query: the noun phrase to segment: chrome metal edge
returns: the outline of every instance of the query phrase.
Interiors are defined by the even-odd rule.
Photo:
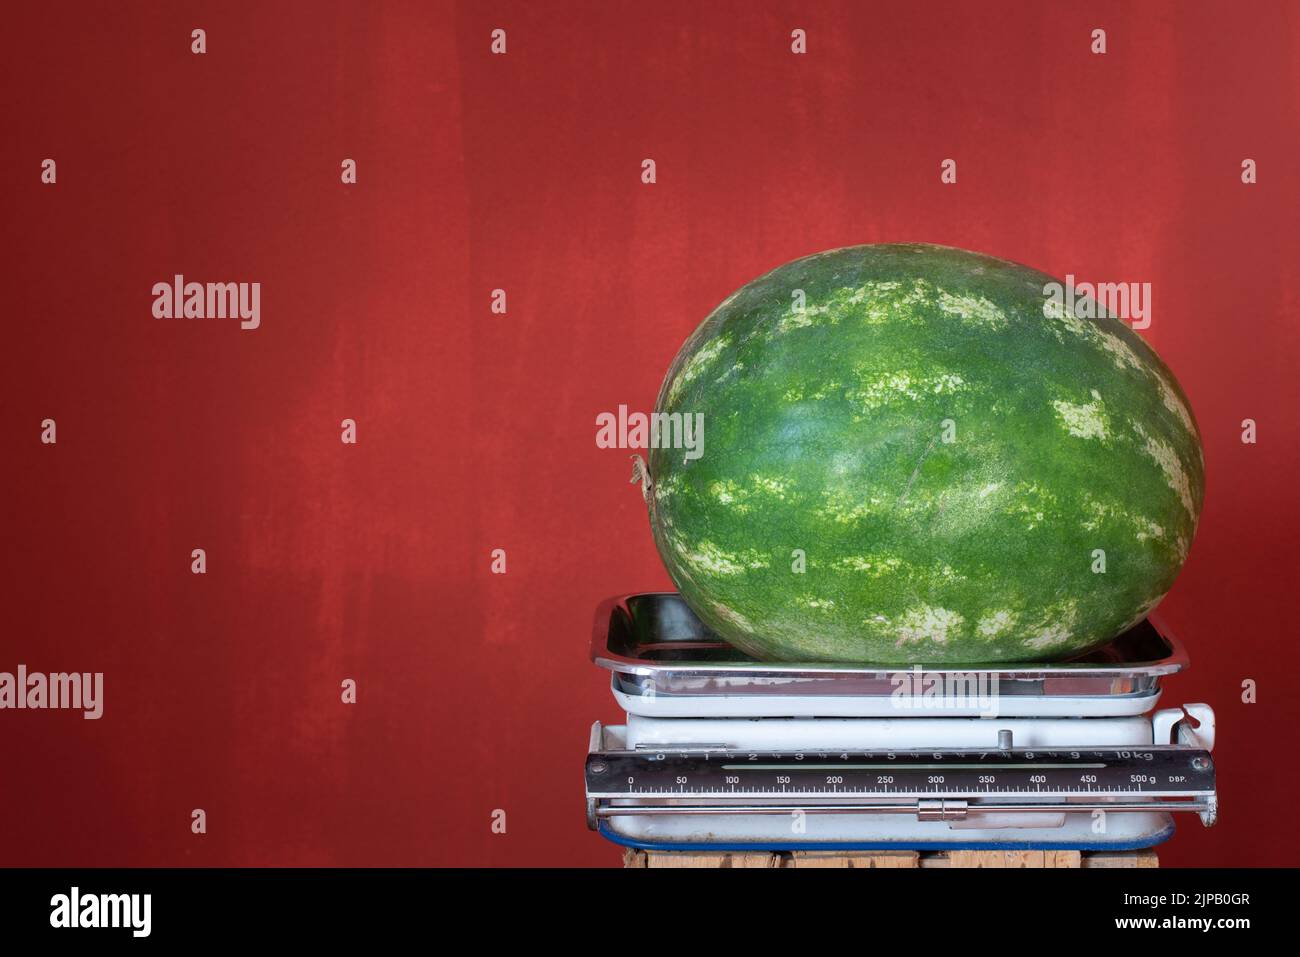
[[[598,604],[590,648],[590,659],[598,666],[616,674],[652,679],[660,693],[668,693],[673,684],[731,678],[735,683],[726,694],[744,693],[744,686],[796,681],[875,680],[902,673],[937,674],[985,675],[1003,681],[1030,682],[1069,678],[1110,679],[1131,684],[1121,689],[1093,694],[1099,697],[1130,695],[1157,687],[1159,678],[1187,669],[1189,660],[1181,642],[1157,618],[1148,620],[1170,649],[1161,659],[1127,663],[1070,662],[979,665],[857,665],[853,664],[760,662],[750,660],[661,662],[619,654],[608,647],[612,616],[620,613],[632,619],[629,602],[637,598],[669,598],[682,601],[676,592],[644,592],[614,596]],[[1075,691],[1059,693],[1080,694]]]

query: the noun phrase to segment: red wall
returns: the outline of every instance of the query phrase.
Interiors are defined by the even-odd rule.
[[[830,3],[178,3],[25,4],[7,13],[3,53],[4,327],[2,406],[5,622],[0,637],[0,669],[105,671],[106,715],[97,723],[66,712],[0,712],[0,864],[616,864],[617,851],[584,829],[580,767],[590,721],[619,717],[604,678],[585,658],[593,606],[610,593],[666,587],[625,452],[595,447],[595,415],[624,403],[648,411],[668,363],[691,328],[736,286],[795,256],[855,243],[913,239],[972,248],[1083,279],[1151,281],[1155,320],[1145,333],[1182,380],[1204,432],[1210,486],[1190,562],[1162,611],[1190,648],[1194,670],[1170,683],[1166,704],[1205,699],[1218,709],[1222,823],[1209,832],[1189,819],[1163,854],[1168,864],[1292,863],[1296,825],[1276,811],[1300,784],[1294,764],[1279,763],[1295,721],[1296,409],[1300,11],[1286,4]],[[153,320],[151,286],[179,272],[193,279],[262,282],[262,326]],[[508,29],[508,55],[488,54],[491,28]],[[490,549],[507,549],[508,575],[489,574]],[[940,185],[939,162],[958,159],[958,185]],[[789,53],[792,28],[808,30],[809,54]],[[358,160],[358,185],[339,183],[343,158]],[[43,418],[57,419],[58,445],[38,442]],[[1107,29],[1109,53],[1090,54],[1089,32]],[[358,421],[358,445],[339,442],[342,418]],[[359,703],[341,705],[339,683],[356,678]],[[208,834],[190,834],[191,809],[207,810]],[[658,161],[658,184],[639,183],[644,157]],[[189,572],[194,547],[207,549],[207,576]],[[508,290],[508,315],[488,310],[495,287]],[[190,53],[192,28],[207,29],[208,53]],[[45,157],[57,159],[57,185],[38,182]],[[1239,182],[1245,157],[1258,161],[1258,185]],[[1258,444],[1239,441],[1245,417],[1258,420]],[[1259,682],[1259,704],[1240,702],[1246,678]],[[507,834],[490,832],[495,808],[507,811]]]

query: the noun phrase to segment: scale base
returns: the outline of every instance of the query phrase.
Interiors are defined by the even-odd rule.
[[[1097,853],[1142,850],[1162,843],[1175,832],[1171,810],[1199,810],[1203,823],[1212,825],[1216,809],[1207,745],[1174,719],[1183,711],[1136,718],[980,722],[970,719],[654,719],[630,715],[626,726],[593,725],[587,767],[588,825],[618,845],[649,851],[1076,851]],[[916,754],[886,750],[866,753],[903,737],[923,752],[956,742],[969,749],[1010,723],[1037,752],[998,747]],[[886,787],[871,787],[876,762],[904,759],[890,765]],[[1004,787],[996,798],[971,784],[976,773]],[[1204,706],[1191,706],[1212,741],[1213,716]],[[1157,779],[1179,782],[1170,790],[1151,790]],[[752,752],[775,743],[786,754]],[[923,758],[926,767],[912,767],[909,759]],[[986,773],[978,764],[992,756]],[[1079,753],[1081,739],[1093,743]]]
[[[669,815],[650,817],[611,817],[600,821],[599,834],[615,843],[636,849],[664,851],[878,851],[901,850],[930,851],[974,850],[987,851],[1043,851],[1047,850],[1122,851],[1145,849],[1165,842],[1176,829],[1170,814],[1157,812],[1107,816],[1105,835],[1093,833],[1089,815],[1072,815],[1057,828],[951,828],[951,822],[903,821],[896,815],[808,815],[805,834],[792,835],[789,817],[701,817],[679,818]]]

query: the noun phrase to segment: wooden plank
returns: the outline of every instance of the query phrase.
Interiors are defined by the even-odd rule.
[[[1136,851],[1122,852],[1097,852],[1084,855],[1083,860],[1083,868],[1159,868],[1158,854],[1154,850],[1145,849]]]
[[[823,852],[797,851],[792,853],[786,866],[797,868],[902,868],[906,869],[918,867],[920,855],[914,851],[860,852]]]
[[[957,868],[1077,868],[1081,866],[1081,855],[1079,851],[961,851],[955,850],[948,853],[950,867]]]
[[[625,867],[670,868],[702,868],[717,869],[740,868],[772,868],[781,866],[780,854],[769,852],[658,852],[630,851],[625,854]]]
[[[939,852],[893,851],[862,852],[799,851],[790,853],[770,852],[712,852],[646,851],[629,849],[624,852],[624,868],[778,868],[782,867],[828,869],[997,868],[1066,869],[1081,868],[1159,868],[1158,856],[1152,849],[1127,852],[1031,851],[943,851]]]

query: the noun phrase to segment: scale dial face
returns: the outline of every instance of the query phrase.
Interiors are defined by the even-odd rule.
[[[628,752],[591,754],[587,762],[587,796],[613,799],[639,796],[753,798],[870,796],[884,798],[969,798],[1017,796],[1029,801],[1039,797],[1192,797],[1215,791],[1214,767],[1209,752],[1182,747],[1149,747],[1140,749],[899,751],[847,752]]]

